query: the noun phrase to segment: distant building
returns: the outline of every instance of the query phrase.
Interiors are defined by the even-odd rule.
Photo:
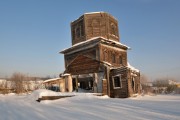
[[[77,90],[78,87],[84,89],[110,96],[111,97],[115,97],[124,98],[129,97],[141,92],[140,83],[140,71],[131,66],[128,62],[127,55],[127,51],[129,47],[120,43],[120,37],[118,27],[118,22],[116,18],[109,14],[104,12],[95,12],[93,13],[86,13],[71,23],[72,46],[71,47],[61,51],[60,53],[64,54],[65,64],[65,69],[64,73],[69,73],[72,78],[72,90]]]

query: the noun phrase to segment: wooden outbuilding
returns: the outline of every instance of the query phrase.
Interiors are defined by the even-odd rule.
[[[45,88],[51,90],[59,92],[71,92],[73,91],[72,84],[72,78],[70,74],[62,74],[60,78],[56,78],[48,79],[43,82]]]
[[[131,96],[135,94],[140,93],[140,71],[129,65],[127,58],[127,51],[129,47],[120,43],[120,37],[118,27],[118,22],[116,18],[109,14],[105,12],[96,12],[92,13],[86,13],[71,23],[72,45],[71,47],[61,51],[60,53],[64,54],[65,64],[65,69],[64,73],[69,73],[72,77],[72,82],[73,90],[77,90],[78,87],[89,90],[93,92],[101,93],[108,96],[113,97],[125,98]]]

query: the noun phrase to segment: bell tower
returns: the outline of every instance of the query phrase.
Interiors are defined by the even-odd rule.
[[[72,41],[72,45],[73,45],[77,43],[85,41],[95,37],[102,37],[108,39],[114,40],[115,41],[120,42],[120,39],[118,27],[118,21],[111,15],[105,12],[93,12],[91,13],[86,13],[80,17],[76,20],[72,22],[71,23],[71,29]]]

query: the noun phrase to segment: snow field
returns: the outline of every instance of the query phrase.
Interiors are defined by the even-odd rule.
[[[180,120],[180,95],[168,95],[146,96],[140,96],[133,98],[127,98],[123,99],[115,98],[110,98],[107,96],[96,96],[91,93],[62,93],[54,92],[47,90],[38,90],[29,95],[13,95],[15,94],[7,95],[0,95],[0,120],[58,120],[56,119],[65,120],[123,120],[153,120]],[[73,97],[69,97],[51,101],[49,100],[41,101],[40,103],[35,101],[38,98],[42,96],[46,96],[48,95],[76,95]]]

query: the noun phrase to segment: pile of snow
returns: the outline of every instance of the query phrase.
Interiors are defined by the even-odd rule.
[[[90,97],[88,96],[92,97],[93,96],[94,98],[97,93],[88,93],[87,91],[80,89],[79,88],[78,92],[55,92],[50,90],[44,89],[39,89],[32,92],[32,93],[27,96],[27,100],[28,99],[32,101],[35,101],[39,99],[40,98],[42,98],[42,96],[77,96],[81,98],[88,97],[86,96]]]
[[[65,93],[61,92],[55,92],[51,90],[43,89],[39,89],[32,92],[32,93],[27,96],[27,98],[33,100],[31,101],[35,101],[39,99],[40,98],[42,98],[42,96],[71,96],[75,94],[73,93],[69,93],[63,92]]]
[[[36,90],[31,93],[28,97],[34,100],[39,100],[37,99],[42,98],[42,96],[57,96],[57,93],[53,91],[44,89],[38,89],[40,90]]]

